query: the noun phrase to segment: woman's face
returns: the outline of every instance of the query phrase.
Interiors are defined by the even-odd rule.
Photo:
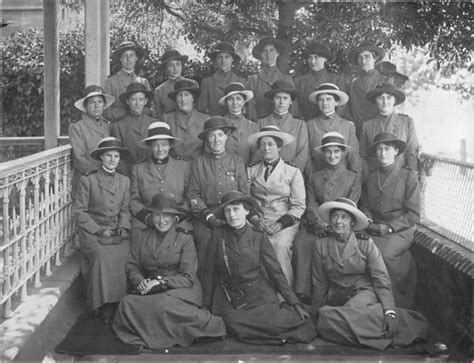
[[[102,162],[102,164],[107,170],[111,171],[115,171],[119,163],[120,159],[120,154],[118,151],[114,150],[110,150],[102,153],[100,157]]]
[[[143,92],[135,92],[130,95],[126,101],[126,102],[129,107],[132,114],[140,115],[143,111],[148,100],[146,96]]]
[[[184,90],[179,92],[178,92],[176,96],[176,103],[179,110],[186,113],[193,109],[194,102],[194,98],[193,94],[188,91]]]
[[[227,223],[232,227],[236,229],[243,227],[246,223],[246,218],[249,212],[243,205],[244,204],[238,203],[240,204],[231,204],[227,205],[224,209],[224,213]]]
[[[226,72],[230,71],[232,67],[233,59],[232,55],[230,53],[222,52],[221,52],[216,55],[215,62],[216,68],[221,71]]]
[[[316,72],[324,68],[325,63],[327,62],[327,58],[324,57],[317,54],[310,54],[307,59],[308,65],[311,70]]]
[[[209,132],[208,133],[206,137],[207,144],[213,153],[220,153],[224,151],[225,149],[226,142],[228,138],[227,134],[221,129],[217,129]]]
[[[261,62],[265,65],[272,66],[276,64],[277,59],[280,54],[279,52],[273,44],[268,44],[263,47],[260,53],[260,58]]]
[[[366,50],[361,52],[357,55],[357,59],[358,63],[362,70],[367,71],[374,69],[374,67],[376,59],[373,53],[371,52]]]
[[[154,211],[153,214],[153,223],[156,229],[159,231],[163,233],[168,231],[172,228],[176,221],[176,216],[172,214]]]
[[[101,116],[104,110],[105,105],[105,101],[103,96],[95,96],[87,98],[85,102],[85,106],[88,115],[94,118]]]
[[[245,99],[243,95],[241,94],[234,94],[226,98],[226,102],[229,112],[233,114],[240,114],[245,104]]]
[[[376,104],[381,115],[389,115],[393,113],[395,105],[395,98],[392,94],[386,93],[382,93],[382,94],[378,96],[375,98]]]
[[[396,157],[398,153],[398,148],[391,144],[379,143],[375,148],[375,153],[378,161],[381,166],[388,166],[394,163]]]
[[[137,55],[135,50],[127,50],[123,52],[122,52],[120,56],[120,61],[123,69],[129,71],[134,71],[135,66],[138,59]]]
[[[274,106],[274,110],[278,113],[283,114],[287,113],[290,107],[293,102],[290,94],[283,92],[280,92],[276,93],[273,99]]]
[[[166,139],[162,139],[164,140],[155,140],[151,141],[151,148],[152,154],[154,159],[161,160],[162,160],[168,157],[171,145],[170,146],[170,141]]]
[[[353,216],[345,210],[337,209],[333,209],[330,213],[330,224],[334,233],[342,235],[347,236],[351,233],[353,224],[354,226]]]
[[[169,78],[173,79],[178,77],[181,76],[182,70],[182,62],[179,60],[172,60],[167,62],[166,67],[166,74]]]
[[[322,114],[327,116],[330,115],[335,112],[335,110],[339,103],[334,96],[335,95],[327,94],[319,94],[317,98],[317,104],[322,113]]]
[[[259,148],[262,155],[264,161],[272,161],[278,158],[280,155],[281,148],[279,147],[278,146],[274,138],[270,136],[263,136],[263,137],[259,139]]]
[[[328,146],[323,148],[323,153],[328,164],[332,166],[335,166],[339,164],[341,160],[343,151],[342,150],[339,146]]]

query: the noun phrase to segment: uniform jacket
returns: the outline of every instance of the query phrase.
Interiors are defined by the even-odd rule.
[[[377,70],[374,69],[368,72],[362,71],[356,74],[347,88],[349,96],[349,109],[347,114],[349,119],[353,120],[357,129],[361,128],[363,122],[375,117],[378,113],[378,109],[376,105],[366,99],[366,94],[373,89],[379,84],[387,81],[388,77],[382,74]]]
[[[264,67],[261,71],[254,75],[248,76],[248,83],[250,88],[254,94],[254,98],[249,103],[249,119],[256,120],[266,117],[272,113],[274,108],[273,102],[265,97],[264,95],[267,91],[271,90],[271,86],[277,81],[282,80],[294,84],[291,76],[280,71],[276,65],[275,67]],[[298,108],[297,110],[296,101],[290,108],[290,112],[293,114],[297,114]]]
[[[298,301],[289,285],[277,259],[273,248],[265,234],[256,230],[251,225],[246,225],[242,231],[236,231],[228,225],[224,225],[215,229],[212,236],[208,258],[204,274],[204,306],[211,306],[214,313],[218,314],[221,307],[228,303],[222,290],[220,283],[224,281],[237,284],[245,293],[245,300],[248,304],[245,308],[250,308],[269,303],[279,303],[276,291],[280,293],[289,305],[295,305]],[[224,243],[232,275],[229,274],[225,265],[222,243]]]
[[[264,210],[278,209],[274,205],[277,203],[285,203],[287,207],[280,210],[288,210],[282,213],[291,215],[299,219],[302,215],[306,207],[305,199],[306,195],[302,173],[298,168],[289,164],[281,158],[265,182],[264,177],[266,167],[262,161],[248,168],[248,175],[250,183],[250,194],[257,200]]]
[[[413,119],[406,115],[393,112],[387,119],[383,116],[379,115],[373,119],[364,122],[360,139],[360,151],[362,158],[366,160],[370,165],[368,166],[375,165],[375,160],[369,156],[369,149],[372,144],[374,137],[381,132],[388,132],[407,143],[407,147],[404,153],[398,157],[402,162],[413,170],[417,170],[417,157],[419,148],[419,144],[416,133]]]
[[[293,117],[291,113],[281,116],[272,113],[271,115],[262,119],[258,120],[258,125],[259,129],[265,126],[272,125],[278,126],[282,132],[289,133],[295,137],[295,141],[283,147],[280,156],[285,160],[298,167],[303,172],[308,159],[308,133],[306,123],[299,119]],[[261,160],[261,155],[259,151],[254,154],[253,161]]]
[[[347,198],[353,200],[356,204],[359,201],[361,193],[361,179],[360,174],[352,170],[347,169],[343,164],[339,163],[335,169],[327,166],[323,168],[314,171],[309,179],[308,179],[306,188],[307,196],[307,208],[311,209],[315,212],[320,205],[328,201],[332,201],[338,198]]]
[[[72,147],[72,156],[73,166],[75,170],[72,183],[74,192],[76,190],[81,176],[89,173],[94,170],[97,170],[101,164],[100,162],[90,157],[89,153],[93,150],[96,149],[100,141],[104,138],[110,136],[110,129],[109,122],[102,118],[94,120],[84,113],[83,112],[82,119],[71,124],[68,131],[70,140]]]
[[[367,235],[362,238],[357,238],[353,232],[349,238],[341,255],[336,245],[338,243],[333,235],[319,239],[313,246],[312,277],[313,290],[312,288],[312,310],[316,310],[324,304],[326,297],[331,295],[334,290],[338,288],[343,288],[354,287],[358,289],[374,290],[382,305],[384,310],[393,310],[395,306],[394,298],[392,293],[390,279],[380,252],[372,240]]]
[[[385,181],[380,183],[380,168],[372,169],[367,176],[363,187],[361,202],[361,208],[367,216],[375,222],[389,225],[395,233],[413,228],[420,218],[420,211],[421,199],[419,185],[415,172],[405,167],[397,160],[394,165],[389,171]]]
[[[197,268],[197,260],[196,253],[192,236],[177,229],[173,228],[167,232],[164,236],[154,228],[146,228],[148,229],[134,231],[132,238],[131,251],[125,269],[129,281],[131,286],[135,287],[145,278],[154,278],[159,275],[162,276],[172,289],[167,291],[166,294],[177,297],[200,306],[202,305],[202,292],[200,283],[196,276]]]
[[[104,89],[106,94],[111,95],[115,97],[115,101],[109,108],[104,111],[104,116],[113,122],[118,121],[126,115],[126,106],[119,98],[120,94],[124,93],[128,85],[132,83],[137,82],[144,84],[148,90],[152,90],[147,79],[140,77],[133,72],[132,73],[128,73],[121,69],[116,74],[109,77],[105,80]]]
[[[91,236],[101,229],[105,228],[114,229],[123,228],[130,229],[130,222],[131,216],[129,208],[130,198],[130,183],[129,178],[117,172],[110,176],[102,168],[86,176],[81,177],[79,186],[74,203],[74,211],[78,228]]]
[[[168,94],[174,91],[175,83],[183,79],[184,78],[180,76],[175,79],[168,79],[157,87],[155,88],[154,93],[154,105],[155,117],[159,120],[163,120],[164,115],[177,109],[175,101],[168,97]]]
[[[131,185],[131,194],[130,207],[131,211],[134,216],[143,209],[147,209],[151,202],[152,197],[157,193],[161,192],[172,193],[176,198],[177,203],[181,207],[188,207],[185,201],[190,175],[190,163],[184,160],[180,160],[170,157],[168,163],[164,164],[156,164],[150,159],[134,165],[130,179]],[[146,226],[135,217],[132,221],[132,228],[142,228]]]
[[[210,153],[202,154],[196,157],[192,164],[191,174],[187,197],[191,206],[192,200],[196,200],[197,204],[194,208],[201,211],[207,208],[215,208],[220,204],[222,196],[226,193],[233,190],[238,190],[248,195],[249,189],[247,176],[244,164],[241,158],[234,154],[224,153],[217,155]]]
[[[170,125],[171,133],[174,137],[182,139],[171,151],[175,156],[190,159],[194,158],[196,154],[196,151],[202,152],[202,142],[198,137],[199,133],[202,132],[204,123],[209,119],[208,115],[200,112],[194,109],[187,114],[177,110],[164,115],[164,121]]]
[[[202,92],[197,102],[197,109],[201,112],[205,113],[211,116],[224,116],[228,111],[227,105],[221,105],[217,102],[224,96],[224,88],[230,83],[235,82],[239,82],[245,85],[248,83],[245,80],[231,71],[227,72],[217,71],[211,76],[202,80],[201,87]]]
[[[323,83],[332,83],[338,86],[341,91],[345,92],[345,84],[343,76],[339,74],[330,72],[325,68],[316,72],[312,71],[300,76],[295,79],[295,88],[299,90],[301,94],[298,98],[299,116],[305,120],[311,119],[321,115],[318,105],[311,103],[308,97],[313,92]],[[341,115],[344,114],[345,105],[341,108],[338,108],[337,112]]]
[[[245,165],[248,165],[251,158],[256,151],[256,146],[248,144],[247,140],[249,136],[259,131],[256,123],[247,119],[245,116],[241,115],[237,117],[231,114],[228,114],[224,117],[229,125],[236,127],[236,130],[230,134],[226,143],[226,148],[229,153],[234,153],[240,156],[244,162]]]
[[[351,146],[351,149],[346,149],[343,161],[346,166],[351,169],[359,172],[362,171],[362,165],[359,153],[359,143],[356,134],[356,130],[353,122],[347,120],[341,117],[336,113],[334,113],[328,117],[320,116],[307,121],[309,143],[309,147],[311,158],[311,164],[307,166],[307,172],[309,173],[326,165],[326,159],[321,149],[315,150],[316,147],[321,146],[321,141],[325,133],[332,131],[340,132],[344,138],[347,145]]]

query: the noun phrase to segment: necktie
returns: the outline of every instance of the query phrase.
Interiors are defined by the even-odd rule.
[[[271,163],[265,164],[266,167],[264,175],[264,179],[266,182],[272,170],[272,165]]]

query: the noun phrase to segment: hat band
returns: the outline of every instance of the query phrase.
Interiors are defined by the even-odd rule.
[[[123,148],[122,143],[114,140],[106,140],[108,141],[104,141],[98,145],[98,147],[99,149],[104,148]]]
[[[335,202],[342,203],[350,206],[354,208],[357,208],[357,206],[352,200],[345,198],[339,198],[333,201]]]
[[[325,144],[332,143],[339,143],[344,144],[345,142],[345,140],[341,138],[334,136],[328,136],[322,140],[322,147],[326,146],[325,145]]]
[[[280,132],[282,131],[278,128],[274,126],[265,126],[267,127],[262,127],[259,132],[269,132],[267,131],[276,132]]]
[[[157,127],[148,131],[148,137],[150,137],[158,135],[164,135],[171,136],[171,133],[169,129],[164,127]]]
[[[335,87],[326,85],[321,85],[323,86],[318,87],[317,91],[319,91],[317,92],[327,90],[334,91],[339,91],[339,89]]]

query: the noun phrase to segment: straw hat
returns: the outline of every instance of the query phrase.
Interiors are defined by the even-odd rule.
[[[225,193],[221,199],[221,203],[218,208],[214,211],[214,215],[220,219],[224,219],[224,210],[227,205],[232,204],[236,204],[240,202],[244,202],[249,205],[252,209],[256,209],[257,211],[261,212],[260,206],[256,200],[248,195],[236,190]]]
[[[179,208],[176,199],[175,195],[171,193],[161,192],[156,194],[152,197],[151,202],[147,209],[148,209],[154,212],[165,213],[177,215],[182,215],[187,214]]]
[[[303,55],[306,60],[310,55],[316,54],[323,57],[327,59],[328,63],[334,60],[336,55],[332,52],[331,52],[327,44],[320,42],[311,42],[304,51]]]
[[[272,100],[276,94],[280,92],[287,93],[291,96],[292,100],[294,100],[300,95],[300,91],[295,88],[292,83],[286,81],[280,80],[279,80],[272,84],[271,88],[269,91],[265,92],[264,96],[268,99]]]
[[[143,48],[139,46],[135,43],[131,41],[125,41],[121,43],[120,43],[117,49],[113,52],[112,57],[113,60],[118,60],[123,52],[127,50],[133,50],[136,52],[137,58],[142,58],[144,54],[144,52]]]
[[[204,129],[198,136],[201,140],[205,140],[206,137],[209,132],[215,130],[220,129],[227,133],[228,132],[233,132],[236,128],[236,127],[229,125],[224,117],[216,116],[209,118],[204,124]]]
[[[130,149],[123,147],[123,146],[120,140],[114,137],[106,137],[99,142],[98,147],[94,150],[89,153],[92,158],[101,161],[100,157],[103,153],[107,151],[114,150],[118,151],[122,157],[128,157],[132,155]]]
[[[222,105],[226,105],[226,98],[232,95],[237,94],[242,94],[245,99],[245,103],[249,102],[254,96],[253,92],[250,90],[245,88],[245,87],[242,83],[238,82],[233,82],[229,84],[228,84],[224,90],[224,96],[219,99],[218,103]]]
[[[394,84],[386,82],[387,83],[382,83],[376,86],[373,90],[368,92],[366,95],[366,99],[373,103],[375,103],[375,98],[376,98],[381,95],[381,94],[386,93],[393,95],[395,98],[395,106],[404,102],[406,97],[404,93],[398,89],[396,87]]]
[[[172,136],[169,124],[159,121],[158,122],[154,122],[149,125],[148,130],[148,137],[140,141],[139,144],[142,147],[146,147],[150,145],[152,140],[168,140],[174,145],[176,141],[181,141],[181,139]]]
[[[338,106],[342,106],[348,102],[349,98],[348,94],[342,91],[340,91],[338,86],[332,83],[323,83],[313,92],[309,94],[308,98],[310,102],[316,104],[317,102],[317,97],[321,94],[330,94],[335,96],[339,99],[339,103]]]
[[[316,150],[320,150],[324,148],[324,147],[335,146],[341,147],[344,150],[348,148],[352,148],[349,145],[345,144],[345,140],[342,134],[338,132],[332,131],[324,134],[321,140],[322,143],[323,144],[314,148]]]
[[[173,100],[176,100],[176,97],[178,93],[182,91],[186,91],[190,92],[193,96],[195,100],[199,97],[201,93],[201,89],[197,83],[196,81],[189,79],[185,78],[176,82],[174,86],[174,91],[168,93],[168,97]]]
[[[220,53],[227,53],[231,55],[234,61],[234,63],[238,63],[241,59],[239,55],[235,52],[235,48],[231,44],[226,42],[223,42],[218,44],[212,49],[207,53],[207,55],[211,60],[215,60],[216,56]]]
[[[125,104],[127,100],[133,93],[140,92],[144,93],[148,100],[149,101],[153,99],[153,92],[150,91],[146,89],[146,87],[143,83],[137,82],[133,82],[126,87],[126,91],[119,95],[119,99]]]
[[[399,155],[404,152],[406,148],[406,144],[403,140],[399,139],[394,135],[390,133],[386,132],[381,132],[375,136],[372,145],[370,146],[369,153],[373,155],[375,155],[376,146],[381,143],[393,143],[397,146],[398,150],[398,154],[396,155]]]
[[[247,142],[252,145],[256,145],[261,137],[268,136],[275,137],[283,141],[283,145],[289,144],[295,140],[295,137],[289,133],[283,132],[275,125],[267,125],[269,126],[262,127],[259,132],[253,134],[248,137]]]
[[[85,103],[89,97],[100,96],[104,97],[105,101],[104,109],[106,109],[114,103],[115,99],[113,96],[106,94],[103,88],[97,85],[90,85],[85,88],[83,93],[83,97],[74,102],[74,106],[82,112],[87,113],[87,108],[86,110]]]
[[[348,58],[349,62],[355,65],[358,65],[357,57],[361,52],[366,51],[374,52],[375,53],[377,57],[376,62],[380,61],[384,58],[385,54],[385,50],[381,47],[377,46],[372,42],[368,41],[364,41],[357,46],[351,49],[348,54]]]
[[[318,209],[317,211],[319,215],[326,223],[330,224],[330,215],[332,210],[337,209],[343,210],[351,214],[355,220],[355,225],[351,228],[355,231],[363,230],[368,227],[369,223],[367,216],[357,208],[356,202],[346,198],[339,198],[335,200],[323,203]]]

